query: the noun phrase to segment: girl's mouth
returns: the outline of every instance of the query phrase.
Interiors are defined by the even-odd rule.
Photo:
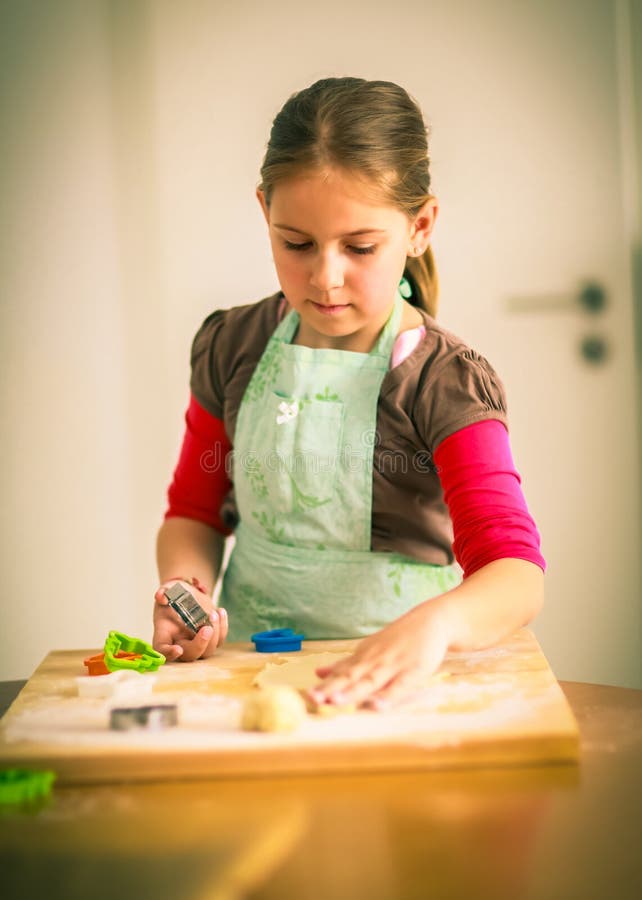
[[[349,304],[335,305],[328,305],[322,304],[312,301],[313,305],[321,314],[326,315],[334,315],[340,313],[344,310],[348,308]]]

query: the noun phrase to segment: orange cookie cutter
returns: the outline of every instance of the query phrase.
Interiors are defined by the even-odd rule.
[[[87,658],[83,660],[83,664],[87,667],[88,675],[94,676],[110,674],[110,670],[107,667],[104,660],[105,655],[103,650],[103,652]],[[142,658],[142,654],[120,651],[113,655],[118,659],[122,659],[133,660]]]

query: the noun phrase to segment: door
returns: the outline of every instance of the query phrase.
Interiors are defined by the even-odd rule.
[[[628,185],[626,178],[620,53],[616,2],[482,3],[477,21],[457,33],[470,53],[460,52],[457,60],[468,59],[457,87],[447,98],[456,110],[456,122],[439,102],[435,127],[437,189],[445,206],[436,248],[443,278],[442,318],[488,356],[506,382],[513,449],[529,505],[539,526],[548,569],[545,609],[533,626],[559,678],[640,686],[639,493],[639,449],[637,444],[633,313],[630,275],[631,235],[627,230]]]
[[[558,678],[641,686],[638,476],[632,294],[630,278],[630,224],[627,220],[626,115],[620,88],[622,59],[617,0],[405,2],[372,7],[327,0],[322,11],[287,1],[273,6],[192,3],[148,5],[149,28],[154,50],[154,95],[168,347],[174,383],[184,385],[186,341],[211,306],[245,303],[270,293],[276,286],[264,226],[253,193],[272,116],[290,93],[327,74],[353,74],[399,81],[418,99],[431,126],[433,186],[441,204],[434,243],[441,280],[440,321],[488,357],[502,377],[508,393],[513,450],[530,508],[539,526],[548,567],[546,607],[533,626]],[[605,302],[581,305],[587,286]]]

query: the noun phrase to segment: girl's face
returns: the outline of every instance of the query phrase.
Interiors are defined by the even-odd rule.
[[[288,302],[299,313],[301,320],[296,341],[313,347],[330,347],[366,352],[371,349],[392,308],[407,256],[425,250],[437,210],[436,200],[431,199],[413,222],[396,207],[377,204],[368,198],[360,181],[344,171],[332,170],[284,180],[276,184],[268,210],[262,191],[256,191],[268,224],[274,262],[281,288]]]

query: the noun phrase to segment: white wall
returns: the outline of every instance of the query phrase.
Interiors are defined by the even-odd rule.
[[[3,2],[0,14],[0,83],[2,118],[0,181],[2,239],[0,243],[2,395],[2,633],[1,678],[26,677],[50,648],[100,646],[109,628],[149,634],[150,592],[154,585],[152,536],[163,507],[159,489],[165,479],[167,461],[154,452],[153,430],[160,425],[165,388],[156,301],[144,279],[135,285],[128,256],[138,245],[123,226],[124,215],[118,137],[110,27],[106,2]],[[138,405],[145,390],[152,393],[149,406]],[[142,315],[147,315],[148,332],[142,340]]]

